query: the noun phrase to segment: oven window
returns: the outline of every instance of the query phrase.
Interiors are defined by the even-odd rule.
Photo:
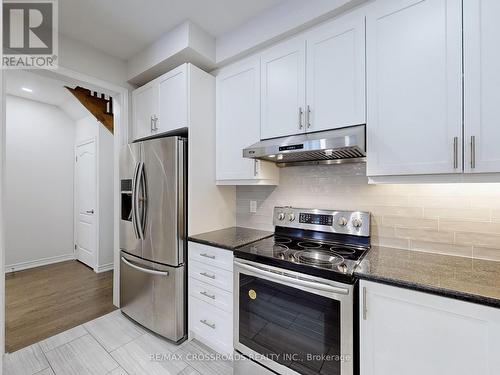
[[[240,274],[239,321],[239,342],[258,353],[267,357],[301,374],[320,374],[329,375],[340,374],[341,363],[340,332],[341,319],[340,314],[340,302],[324,297],[248,275]]]

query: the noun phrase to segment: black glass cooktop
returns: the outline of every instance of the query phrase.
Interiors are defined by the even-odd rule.
[[[311,274],[319,274],[315,271],[325,271],[329,274],[337,275],[352,276],[355,268],[368,250],[368,247],[342,244],[334,242],[292,237],[280,235],[275,235],[251,244],[236,250],[235,255],[239,257],[296,270]],[[325,276],[324,272],[319,276]]]

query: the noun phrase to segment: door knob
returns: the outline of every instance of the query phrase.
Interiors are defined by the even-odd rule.
[[[87,210],[86,213],[89,214],[94,214],[94,210],[93,209],[91,210]]]

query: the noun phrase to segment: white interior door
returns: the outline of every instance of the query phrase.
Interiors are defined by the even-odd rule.
[[[76,147],[75,184],[75,196],[76,228],[75,233],[76,255],[78,260],[93,268],[96,266],[97,252],[97,213],[96,209],[97,199],[96,146],[95,139],[81,144]]]

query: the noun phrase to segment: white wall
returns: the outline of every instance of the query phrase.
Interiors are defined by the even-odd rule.
[[[114,228],[113,224],[114,200],[113,188],[114,154],[114,139],[112,134],[92,116],[88,116],[76,122],[75,145],[93,138],[97,138],[98,178],[98,205],[97,209],[99,217],[99,242],[97,263],[97,270],[107,269],[106,267],[113,264],[113,252],[114,236],[113,232]]]
[[[25,264],[41,260],[73,258],[73,209],[74,151],[75,123],[57,107],[13,96],[6,96],[6,203],[5,207],[6,243],[6,267],[16,265],[21,267]]]
[[[356,6],[366,3],[371,0],[317,0],[313,1],[295,0],[287,0],[261,12],[246,22],[218,37],[216,41],[216,63],[218,67],[225,65],[271,44],[279,41],[316,24],[338,15]]]
[[[59,66],[67,69],[88,75],[123,87],[127,88],[130,86],[126,83],[127,77],[127,69],[125,61],[116,58],[85,44],[62,35],[59,35]]]
[[[215,68],[215,39],[197,25],[190,21],[186,21],[166,33],[142,51],[128,61],[128,81],[134,84],[141,85],[186,62],[190,62],[205,70],[209,70]]]

